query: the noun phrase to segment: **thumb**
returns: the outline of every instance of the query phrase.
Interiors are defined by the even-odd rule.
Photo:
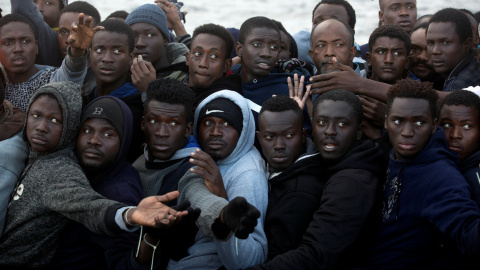
[[[333,57],[332,60],[333,64],[335,68],[343,71],[347,70],[349,67],[345,65],[344,65],[339,62],[338,61],[336,57]]]
[[[179,192],[177,191],[173,191],[166,194],[160,196],[156,196],[156,197],[158,201],[163,203],[164,202],[170,201],[178,197],[179,196]]]

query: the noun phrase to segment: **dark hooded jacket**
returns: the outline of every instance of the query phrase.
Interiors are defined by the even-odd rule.
[[[262,265],[256,266],[250,269],[349,269],[362,258],[364,250],[372,233],[378,210],[377,204],[378,200],[379,186],[384,178],[385,168],[383,155],[378,145],[370,141],[366,140],[357,145],[343,156],[340,160],[333,163],[322,160],[319,154],[317,164],[325,168],[322,191],[320,195],[320,205],[314,214],[313,219],[307,228],[299,247],[277,256],[272,260]]]
[[[98,233],[114,234],[120,230],[114,219],[117,210],[125,205],[108,200],[93,190],[78,163],[74,153],[74,144],[80,122],[82,100],[79,86],[70,82],[57,82],[44,85],[32,96],[28,110],[33,102],[41,95],[49,94],[54,96],[62,109],[63,117],[63,127],[60,140],[56,148],[48,152],[31,151],[28,163],[17,184],[16,190],[8,209],[4,232],[0,241],[0,264],[3,270],[5,266],[15,267],[26,266],[33,268],[41,268],[51,263],[58,244],[61,232],[69,219],[80,222],[89,229]],[[28,142],[24,128],[24,140]]]
[[[468,157],[460,163],[459,168],[462,174],[470,186],[472,195],[472,197],[476,202],[480,209],[480,151],[477,151]]]
[[[70,220],[67,226],[63,233],[53,268],[60,269],[129,269],[133,259],[131,255],[135,248],[138,240],[138,234],[130,232],[123,232],[113,237],[105,235],[98,235],[90,231],[81,224]],[[135,168],[127,162],[126,158],[132,136],[132,115],[127,105],[116,97],[104,96],[94,100],[84,108],[84,112],[91,106],[95,106],[96,101],[104,99],[108,99],[113,103],[117,103],[123,111],[123,130],[121,138],[120,146],[115,163],[110,168],[106,168],[102,173],[95,175],[89,177],[90,183],[94,190],[109,199],[117,201],[129,205],[137,205],[143,197],[142,189],[139,175]]]
[[[382,221],[374,239],[372,250],[369,252],[367,268],[382,269],[426,269],[431,264],[443,234],[454,241],[462,253],[472,256],[478,256],[480,249],[480,212],[476,203],[472,200],[467,183],[459,171],[455,163],[457,159],[456,154],[449,150],[444,135],[443,131],[440,127],[431,137],[425,148],[412,158],[396,160],[392,149],[390,155],[389,168],[387,174],[387,181],[384,187]]]

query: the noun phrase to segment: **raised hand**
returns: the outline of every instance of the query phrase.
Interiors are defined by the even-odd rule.
[[[317,75],[310,78],[311,83],[311,94],[321,94],[334,89],[344,89],[356,93],[355,90],[358,86],[359,83],[362,78],[351,67],[341,64],[337,60],[334,56],[332,60],[334,67],[339,71],[336,71],[326,74]]]
[[[139,92],[145,92],[148,87],[149,83],[156,79],[156,70],[150,62],[143,60],[143,58],[140,54],[139,56],[134,58],[130,69],[131,73],[132,84],[134,85]]]
[[[222,176],[218,167],[213,160],[210,155],[197,148],[195,153],[191,153],[191,159],[188,161],[199,168],[190,168],[191,172],[195,173],[201,176],[205,181],[206,186],[210,192],[222,198],[229,199],[225,189]]]
[[[289,96],[298,103],[299,107],[303,110],[306,104],[308,99],[311,99],[310,94],[311,85],[307,85],[305,93],[304,90],[304,78],[306,78],[302,75],[299,82],[298,75],[299,74],[294,74],[294,82],[292,86],[292,81],[290,77],[289,76],[287,80],[289,89]]]
[[[177,36],[181,36],[187,34],[187,33],[182,22],[181,23],[182,19],[185,23],[185,17],[187,13],[188,12],[180,12],[178,8],[184,5],[181,2],[177,3],[173,3],[169,1],[165,0],[156,0],[154,1],[165,13],[167,18],[168,26],[168,27],[174,31]],[[179,7],[177,7],[178,4]]]
[[[78,16],[78,23],[72,23],[72,30],[69,37],[68,36],[67,42],[70,46],[72,55],[75,57],[79,57],[84,55],[86,49],[89,48],[94,35],[96,32],[104,29],[101,25],[94,28],[91,28],[92,17],[90,16],[84,20],[85,15],[81,12]]]
[[[222,223],[226,225],[231,231],[233,231],[236,237],[242,239],[246,239],[249,234],[253,232],[255,227],[257,224],[257,220],[260,216],[260,212],[254,206],[247,202],[245,198],[241,197],[236,197],[225,206],[221,213],[221,218]]]
[[[167,206],[163,203],[174,199],[179,196],[179,191],[174,191],[161,196],[152,196],[145,198],[139,203],[137,207],[127,212],[127,223],[146,226],[155,227],[165,226],[170,224],[176,220],[188,214],[188,211],[177,211]]]

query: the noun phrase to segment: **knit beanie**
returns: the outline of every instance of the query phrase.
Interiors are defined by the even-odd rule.
[[[199,124],[202,119],[208,116],[217,117],[223,119],[229,123],[232,127],[236,129],[239,134],[241,134],[243,127],[243,115],[241,110],[239,106],[229,99],[225,98],[218,98],[213,100],[208,103],[201,109],[197,120]]]
[[[130,12],[125,21],[129,25],[137,23],[147,23],[152,25],[158,28],[163,34],[166,38],[170,40],[171,35],[168,26],[167,18],[163,10],[158,6],[154,4],[145,4]]]
[[[81,125],[89,118],[99,118],[106,119],[115,129],[121,138],[123,138],[124,124],[124,116],[123,111],[120,105],[117,101],[117,98],[109,96],[104,97],[100,97],[95,99],[86,106],[82,114]]]

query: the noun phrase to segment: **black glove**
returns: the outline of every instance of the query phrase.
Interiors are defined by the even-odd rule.
[[[249,234],[253,232],[255,227],[257,224],[257,220],[260,216],[260,213],[256,207],[247,202],[245,198],[241,197],[236,197],[222,210],[223,222],[230,230],[234,232],[236,237],[242,239],[246,239]]]

